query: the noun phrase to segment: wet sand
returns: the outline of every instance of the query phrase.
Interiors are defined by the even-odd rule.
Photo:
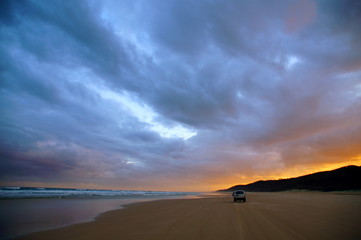
[[[109,212],[102,214],[93,222],[78,224],[58,229],[31,234],[17,239],[34,239],[38,240],[47,239],[57,240],[70,239],[88,240],[95,239],[109,240],[114,239],[136,240],[145,239],[150,240],[183,239],[191,240],[230,239],[247,239],[251,240],[264,239],[278,240],[283,239],[302,239],[313,240],[331,239],[356,240],[361,239],[361,193],[346,193],[338,194],[334,193],[293,192],[289,193],[248,193],[246,203],[234,203],[230,195],[211,196],[203,198],[189,199],[163,200],[129,205],[122,209]]]
[[[7,239],[16,236],[20,236],[34,232],[37,232],[71,225],[81,223],[93,221],[99,214],[113,210],[120,209],[127,204],[163,199],[160,197],[156,198],[130,197],[128,198],[43,198],[30,198],[0,199],[0,240]]]

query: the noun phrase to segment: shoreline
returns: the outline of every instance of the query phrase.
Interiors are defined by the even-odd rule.
[[[33,233],[57,229],[81,223],[86,223],[95,221],[98,216],[107,212],[120,209],[129,204],[169,199],[191,198],[197,196],[185,196],[136,196],[117,198],[113,197],[109,198],[92,197],[84,198],[34,198],[8,198],[0,199],[0,225],[2,230],[0,232],[0,240],[12,239]]]
[[[358,223],[361,216],[361,195],[344,195],[329,193],[287,193],[247,193],[247,203],[233,203],[231,196],[224,194],[191,199],[183,199],[161,200],[140,203],[128,204],[124,208],[106,212],[96,217],[94,221],[72,225],[62,228],[29,234],[14,239],[40,240],[45,239],[102,239],[106,240],[119,239],[173,239],[253,239],[361,239],[361,230]]]

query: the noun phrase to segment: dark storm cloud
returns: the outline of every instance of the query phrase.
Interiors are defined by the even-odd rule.
[[[2,1],[0,23],[0,50],[1,124],[0,128],[1,164],[0,172],[3,181],[51,181],[98,184],[124,188],[140,187],[161,189],[166,178],[172,186],[187,184],[212,185],[221,179],[271,174],[275,170],[291,168],[302,164],[311,165],[356,159],[359,155],[360,117],[360,85],[361,53],[360,6],[358,1],[206,1]]]

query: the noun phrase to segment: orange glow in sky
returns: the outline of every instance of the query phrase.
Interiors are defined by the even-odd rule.
[[[132,190],[210,191],[262,180],[288,178],[334,169],[348,165],[361,165],[361,37],[360,17],[361,1],[294,0],[272,1],[235,0],[231,1],[190,0],[166,1],[95,1],[91,0],[65,1],[0,1],[0,185]]]

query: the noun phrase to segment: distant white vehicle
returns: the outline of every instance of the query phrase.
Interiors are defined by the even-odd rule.
[[[245,191],[241,190],[236,190],[234,191],[233,191],[232,195],[234,199],[234,202],[237,202],[239,200],[243,200],[241,201],[246,202],[246,195]]]

